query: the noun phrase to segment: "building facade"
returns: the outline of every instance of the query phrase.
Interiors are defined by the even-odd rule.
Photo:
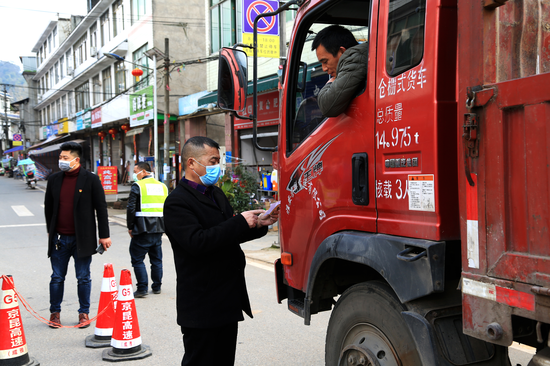
[[[170,65],[178,65],[191,58],[204,56],[204,33],[200,27],[194,26],[195,16],[204,12],[204,0],[186,0],[185,5],[175,0],[160,1],[152,0],[88,0],[88,14],[52,21],[39,38],[33,50],[37,58],[37,71],[32,80],[38,89],[37,102],[34,108],[42,125],[40,136],[43,145],[36,148],[33,157],[46,163],[52,149],[43,154],[39,148],[69,140],[76,140],[82,143],[85,151],[82,163],[85,168],[97,172],[98,166],[117,166],[120,182],[127,181],[126,172],[138,161],[152,161],[154,140],[158,138],[159,152],[159,166],[163,165],[164,126],[171,130],[169,144],[171,163],[179,151],[182,138],[177,120],[178,98],[206,89],[204,65],[193,66],[192,72],[173,66],[168,67],[170,86],[166,87],[163,60],[158,58],[154,64],[151,50],[157,49],[165,53],[165,45],[168,38]],[[156,109],[159,127],[158,137],[153,135],[154,108],[155,104],[153,88],[157,89]],[[132,70],[137,68],[143,71],[139,81],[132,75]],[[164,101],[165,91],[170,94],[168,111]],[[170,115],[168,124],[163,123],[165,110]],[[153,70],[157,67],[157,82],[153,80]],[[176,177],[172,168],[171,176]],[[49,165],[55,171],[56,167]]]
[[[286,55],[286,47],[295,17],[295,11],[288,11],[279,16],[279,42],[280,58],[258,57],[258,74],[259,83],[258,94],[258,141],[261,146],[277,146],[279,118],[279,105],[278,72],[281,61]],[[218,62],[213,61],[208,63],[206,71],[207,75],[207,94],[202,95],[198,100],[197,104],[204,107],[209,106],[211,118],[222,119],[225,127],[225,138],[223,142],[229,155],[246,165],[250,167],[272,171],[272,153],[255,150],[252,143],[252,122],[245,119],[234,118],[230,113],[225,113],[215,107],[217,102]],[[251,1],[235,0],[205,0],[205,17],[207,25],[205,29],[206,39],[206,55],[211,57],[217,55],[222,47],[231,47],[237,43],[247,43],[248,39],[243,40],[244,23],[246,19],[243,15],[246,11],[245,7],[250,6]],[[248,73],[249,85],[252,85],[253,65],[252,56],[248,56]],[[252,97],[249,93],[247,100],[247,108],[244,115],[249,117],[252,113]]]

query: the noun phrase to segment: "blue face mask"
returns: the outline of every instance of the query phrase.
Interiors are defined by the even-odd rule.
[[[71,170],[71,166],[70,165],[76,158],[72,159],[74,160],[69,161],[59,160],[59,166],[60,170],[65,172]]]
[[[219,164],[211,166],[205,166],[200,163],[195,159],[194,159],[198,164],[206,168],[206,174],[202,176],[199,175],[193,170],[199,177],[202,183],[206,186],[211,186],[215,184],[218,180],[220,176],[221,172],[221,169]]]

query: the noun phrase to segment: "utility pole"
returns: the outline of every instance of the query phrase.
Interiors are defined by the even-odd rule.
[[[25,159],[27,158],[26,139],[26,129],[24,124],[24,120],[26,116],[27,102],[22,102],[20,105],[19,109],[20,113],[19,132],[21,133],[22,137],[22,145],[23,151],[22,149],[23,158]]]
[[[8,149],[8,133],[9,121],[7,113],[8,107],[8,102],[6,85],[4,85],[4,91],[3,89],[4,95],[4,104],[5,120],[3,128],[4,132],[4,147],[3,151],[9,150]]]
[[[169,68],[170,64],[169,53],[169,39],[165,37],[165,56],[164,61],[165,77],[164,104],[165,102],[164,110],[165,108],[164,119],[164,170],[163,172],[164,182],[168,188],[169,182],[169,176],[170,168],[169,153],[170,131],[170,127],[169,98],[169,94],[170,90],[169,85]]]

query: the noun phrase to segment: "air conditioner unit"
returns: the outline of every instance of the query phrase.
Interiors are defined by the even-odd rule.
[[[72,67],[68,67],[67,72],[68,75],[73,76],[74,74],[74,69]]]
[[[91,48],[90,46],[90,56],[92,57],[96,57],[97,55],[97,48],[92,46]]]

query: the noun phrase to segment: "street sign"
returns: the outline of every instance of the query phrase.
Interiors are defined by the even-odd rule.
[[[13,146],[22,146],[22,135],[20,134],[13,134]]]
[[[243,25],[244,25],[243,30],[246,33],[253,33],[253,26],[256,16],[265,13],[273,12],[278,9],[278,1],[264,0],[244,0],[244,7],[245,11],[243,14],[244,18]],[[275,16],[266,17],[259,20],[258,25],[258,34],[267,35],[272,35],[279,36],[279,22],[278,15]]]
[[[279,41],[279,16],[275,15],[259,19],[257,24],[258,38],[258,57],[279,58],[280,53],[279,50],[280,39]],[[273,12],[277,10],[280,2],[271,0],[243,0],[243,12],[242,25],[243,33],[242,37],[243,43],[253,45],[253,39],[254,21],[258,15]],[[244,49],[248,56],[253,56],[253,50],[248,48]]]

